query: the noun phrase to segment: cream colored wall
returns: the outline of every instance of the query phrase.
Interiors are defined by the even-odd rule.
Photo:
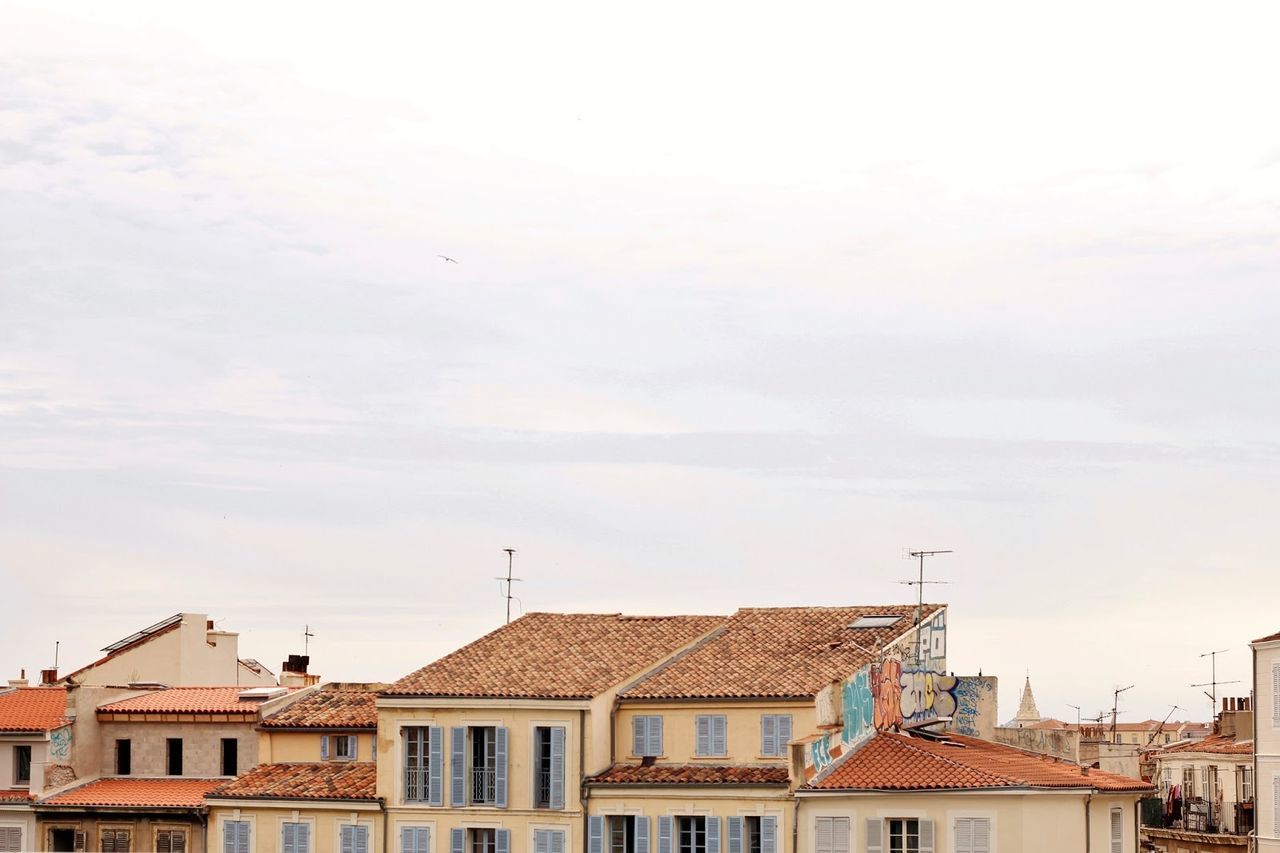
[[[34,734],[26,737],[18,736],[0,739],[0,790],[33,790],[38,792],[42,789],[37,784],[38,766],[48,761],[48,739],[42,734]],[[16,771],[15,748],[20,745],[31,746],[31,781],[19,784],[15,780]]]
[[[358,739],[356,760],[362,762],[373,761],[377,738],[376,732],[278,731],[268,729],[259,729],[259,744],[258,761],[263,764],[276,763],[321,762],[321,740],[324,735],[355,735]]]
[[[264,673],[258,676],[238,665],[238,633],[207,630],[207,616],[203,614],[183,614],[183,620],[177,628],[121,653],[76,675],[75,679],[80,685],[101,686],[109,685],[123,686],[133,682],[154,681],[173,686],[262,686],[275,684],[275,680]]]
[[[991,819],[993,853],[1079,853],[1085,849],[1085,794],[986,794],[966,792],[937,793],[800,796],[797,853],[814,853],[814,818],[821,816],[849,817],[851,830],[849,853],[866,853],[866,821],[894,818],[930,819],[935,823],[935,853],[953,853],[955,820],[967,817]],[[1092,805],[1091,849],[1100,853],[1110,853],[1109,828],[1109,808],[1114,805],[1123,808],[1124,853],[1137,853],[1134,820],[1136,798],[1094,797]]]
[[[167,774],[167,738],[183,738],[183,776],[215,778],[221,774],[221,739],[234,737],[238,740],[237,773],[244,773],[258,763],[258,739],[251,723],[176,723],[157,722],[135,723],[103,722],[98,726],[101,740],[100,762],[96,770],[103,776],[115,775],[115,747],[117,739],[126,738],[131,741],[131,776],[163,776]]]
[[[615,717],[615,733],[618,761],[634,763],[640,759],[632,754],[632,720],[635,716],[659,715],[663,717],[663,754],[657,763],[755,764],[768,763],[787,764],[787,755],[768,757],[760,755],[761,716],[765,714],[790,714],[792,718],[792,737],[798,740],[816,729],[816,710],[813,702],[724,702],[692,703],[622,702]],[[696,717],[704,714],[723,714],[726,718],[726,756],[696,757]]]
[[[379,853],[382,849],[382,816],[375,810],[334,807],[327,804],[300,803],[276,806],[235,807],[210,804],[208,817],[209,849],[214,852],[223,849],[223,826],[227,820],[244,820],[250,822],[250,850],[254,853],[276,853],[282,849],[283,822],[304,822],[310,825],[311,853],[340,853],[340,834],[342,824],[366,825],[369,835],[369,853]],[[396,844],[391,850],[399,850]]]
[[[61,815],[54,813],[43,813],[37,822],[34,838],[36,845],[32,850],[49,850],[50,829],[57,828],[66,828],[85,833],[87,851],[101,850],[100,839],[102,830],[127,830],[130,834],[130,849],[137,851],[151,851],[155,849],[155,837],[158,830],[183,830],[187,834],[187,853],[204,853],[204,830],[197,818],[175,815],[158,818],[136,816],[131,814],[102,812]]]
[[[1255,752],[1256,824],[1259,853],[1280,853],[1280,819],[1276,807],[1280,795],[1277,791],[1280,784],[1280,728],[1275,722],[1277,717],[1273,677],[1273,666],[1280,662],[1280,641],[1255,645],[1254,719],[1256,729]]]
[[[777,818],[777,853],[791,853],[793,813],[792,800],[785,788],[756,788],[734,787],[696,789],[646,788],[628,786],[615,788],[598,787],[592,790],[588,811],[592,815],[645,815],[653,819],[650,826],[650,851],[657,851],[657,818],[661,816],[712,816],[721,818],[745,816],[773,816]],[[728,849],[722,840],[722,850]]]
[[[29,806],[17,805],[0,805],[0,829],[17,828],[21,831],[21,850],[35,850],[37,846],[36,822],[34,812]]]

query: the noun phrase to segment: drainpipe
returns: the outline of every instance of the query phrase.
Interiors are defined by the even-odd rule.
[[[791,853],[798,853],[798,844],[799,806],[800,802],[798,797],[793,793],[793,815],[792,838],[792,844]]]
[[[589,842],[589,811],[588,806],[589,792],[585,785],[586,772],[585,759],[585,709],[579,709],[579,750],[578,754],[580,802],[582,811],[582,850],[586,852]],[[613,716],[611,713],[609,722],[612,754],[613,724]],[[615,711],[617,701],[615,697]]]
[[[385,800],[379,798],[379,803],[382,814],[382,849],[383,853],[387,853],[389,841],[388,830],[388,822],[389,818],[387,809],[385,804]],[[375,739],[375,752],[376,750],[376,737]]]
[[[1091,849],[1091,801],[1094,793],[1090,791],[1086,798],[1085,805],[1085,828],[1086,832],[1085,845],[1085,849],[1086,853],[1090,853]]]

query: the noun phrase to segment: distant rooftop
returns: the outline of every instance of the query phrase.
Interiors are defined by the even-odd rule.
[[[64,687],[20,687],[10,690],[0,690],[0,732],[44,732],[59,728],[70,723],[66,715],[67,693]]]

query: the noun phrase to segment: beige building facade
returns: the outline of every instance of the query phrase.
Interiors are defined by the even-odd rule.
[[[1257,794],[1256,833],[1258,853],[1280,853],[1280,633],[1255,640],[1252,644],[1254,667],[1255,778]]]

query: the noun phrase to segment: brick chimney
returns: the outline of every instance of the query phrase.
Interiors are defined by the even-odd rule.
[[[19,679],[9,679],[7,683],[9,688],[24,688],[29,686],[25,673],[25,669],[21,669]]]
[[[295,655],[291,654],[282,665],[282,671],[279,681],[280,685],[286,687],[306,687],[319,683],[320,676],[308,673],[309,655]]]

